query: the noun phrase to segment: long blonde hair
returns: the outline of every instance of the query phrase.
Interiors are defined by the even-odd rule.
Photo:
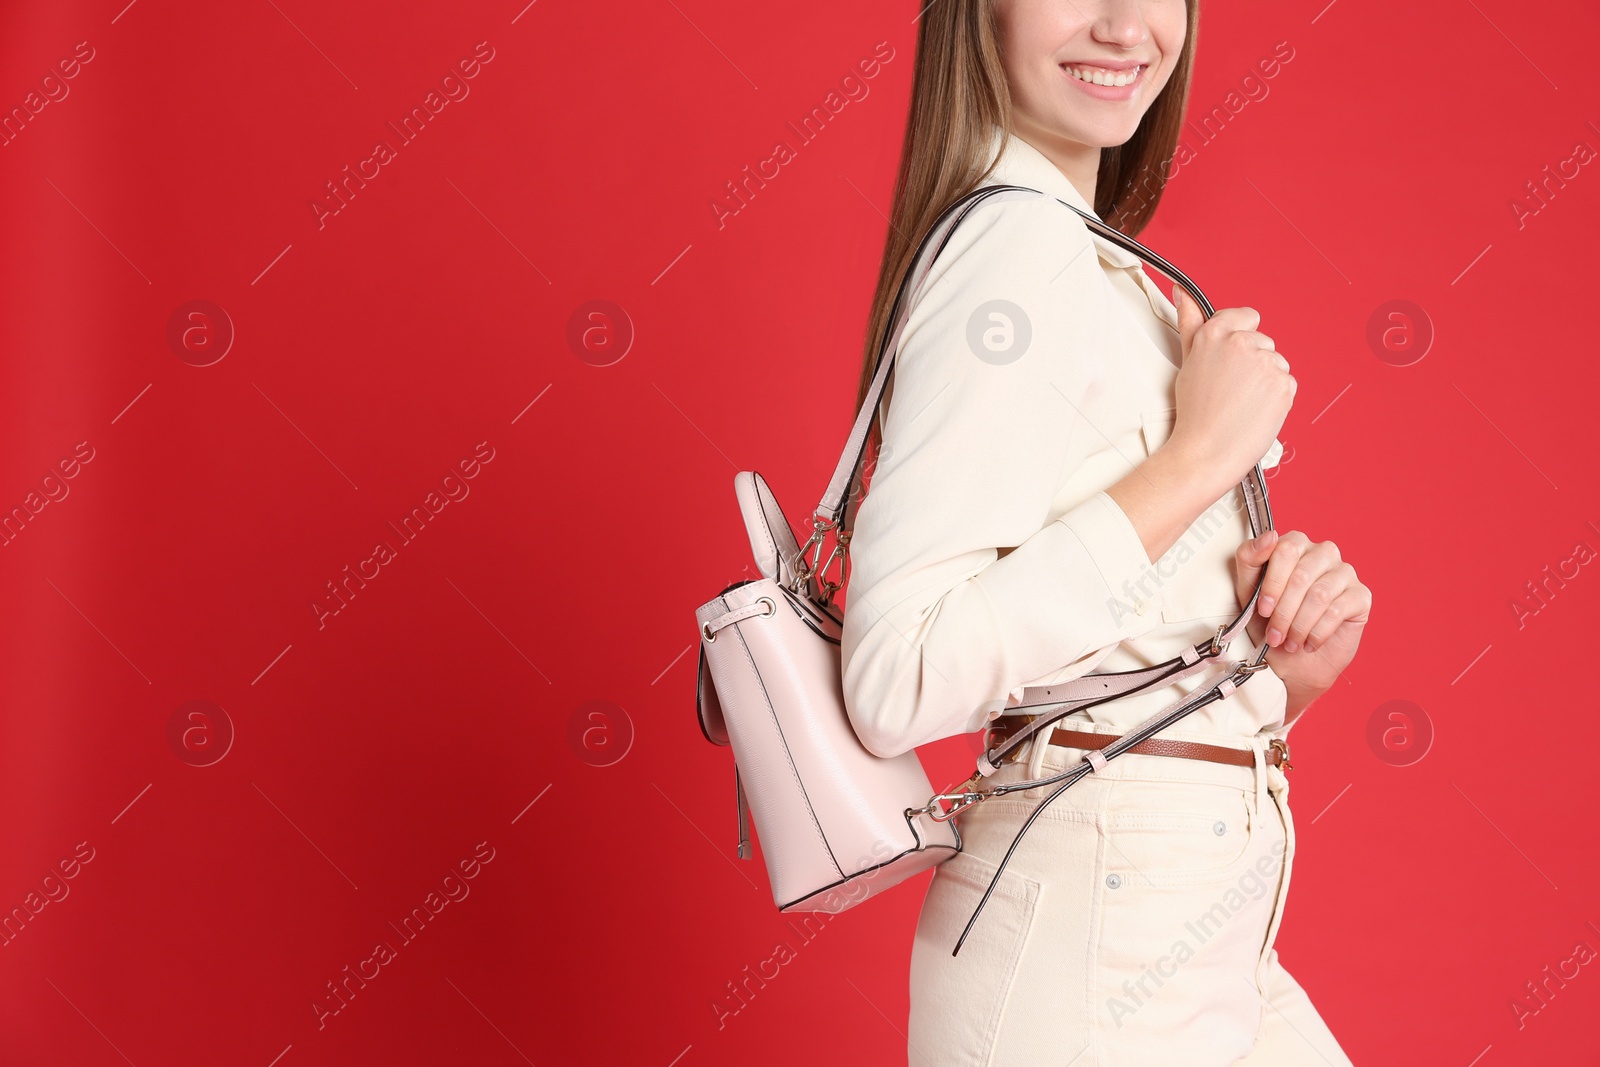
[[[949,205],[978,186],[994,167],[985,157],[992,128],[1011,129],[1011,100],[1000,53],[993,0],[940,0],[923,11],[918,32],[911,101],[887,237],[869,317],[856,402],[858,410],[875,374],[877,357],[895,295],[922,236]],[[1127,143],[1102,149],[1093,209],[1106,223],[1134,236],[1145,227],[1159,202],[1179,136],[1190,87],[1198,19],[1197,0],[1186,0],[1187,30],[1182,53],[1168,81]],[[882,432],[875,422],[866,447],[875,458]]]

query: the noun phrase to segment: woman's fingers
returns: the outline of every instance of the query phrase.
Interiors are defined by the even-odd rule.
[[[1303,646],[1312,651],[1323,646],[1345,621],[1352,619],[1364,619],[1371,606],[1371,590],[1354,578],[1354,568],[1350,568],[1350,578],[1339,595],[1333,599],[1309,631]]]
[[[1275,357],[1274,361],[1278,367],[1286,372],[1290,370],[1290,364],[1281,354],[1277,352],[1273,338],[1268,335],[1257,332],[1254,337],[1259,347],[1274,353]]]
[[[1294,653],[1308,642],[1309,637],[1327,616],[1330,608],[1344,592],[1353,579],[1354,569],[1342,562],[1325,571],[1306,588],[1299,607],[1287,631],[1283,647],[1287,652]],[[1338,624],[1336,619],[1331,627],[1324,628],[1323,639]]]
[[[1267,561],[1257,604],[1257,613],[1272,619],[1286,582],[1300,556],[1309,544],[1309,539],[1299,531],[1289,531],[1280,534],[1272,547],[1272,552]]]
[[[1267,564],[1258,610],[1269,618],[1266,639],[1270,646],[1288,645],[1295,622],[1308,593],[1323,575],[1341,562],[1337,548],[1332,542],[1312,542],[1301,531],[1290,531],[1279,539]],[[1338,591],[1324,587],[1319,587],[1313,604],[1316,615],[1320,615],[1327,603]],[[1296,647],[1285,650],[1293,652],[1317,619],[1310,616],[1294,638]]]

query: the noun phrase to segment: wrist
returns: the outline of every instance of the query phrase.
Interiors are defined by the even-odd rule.
[[[1233,483],[1219,484],[1216,464],[1191,446],[1186,440],[1174,437],[1165,442],[1148,458],[1147,463],[1155,468],[1156,474],[1164,489],[1192,505],[1191,510],[1197,515],[1223,495]]]
[[[1306,708],[1326,691],[1325,689],[1308,689],[1286,686],[1288,693],[1285,716],[1286,722],[1291,722],[1301,714]]]

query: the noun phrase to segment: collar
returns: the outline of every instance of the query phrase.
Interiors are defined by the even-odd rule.
[[[986,159],[998,159],[993,170],[982,184],[1010,184],[1036,189],[1073,205],[1100,221],[1104,221],[1070,181],[1053,162],[1029,142],[996,126],[991,128]],[[1135,279],[1146,294],[1155,313],[1173,329],[1177,329],[1176,314],[1168,300],[1144,270],[1140,258],[1133,253],[1091,231],[1090,235],[1100,259],[1108,265],[1130,269]]]
[[[1007,134],[998,127],[992,127],[988,144],[988,159],[999,158],[992,172],[982,184],[1011,184],[1036,189],[1071,204],[1100,221],[1104,221],[1060,169],[1033,145],[1016,134]],[[1114,266],[1137,268],[1141,262],[1136,255],[1091,232],[1091,236],[1101,259]]]

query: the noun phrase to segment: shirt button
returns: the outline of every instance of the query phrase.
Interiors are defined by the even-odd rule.
[[[1113,873],[1106,876],[1106,884],[1109,888],[1114,889],[1118,888],[1121,884],[1121,877],[1117,874]]]
[[[1220,836],[1225,835],[1227,828],[1226,823],[1222,821],[1217,821],[1213,828],[1216,835]]]
[[[1148,605],[1146,601],[1142,598],[1136,598],[1134,602],[1135,613],[1140,616],[1144,615]]]

